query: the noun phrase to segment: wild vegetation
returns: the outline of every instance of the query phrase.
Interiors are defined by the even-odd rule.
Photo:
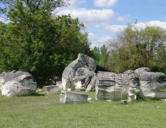
[[[101,48],[95,47],[93,49],[93,54],[96,61],[96,64],[104,68],[108,67],[108,63],[106,62],[108,62],[109,52],[106,46],[104,44]]]
[[[69,16],[59,16],[53,17],[51,12],[58,7],[65,5],[62,1],[56,0],[9,0],[7,1],[1,0],[0,3],[4,5],[1,9],[3,13],[11,22],[7,24],[0,23],[0,72],[6,71],[17,70],[27,71],[31,73],[37,81],[39,85],[48,84],[50,83],[50,79],[52,79],[56,76],[61,77],[62,72],[67,65],[74,59],[75,59],[78,53],[82,52],[88,55],[90,54],[90,50],[87,38],[87,34],[80,31],[84,29],[84,25],[80,23],[78,19],[73,19]]]
[[[119,73],[129,69],[134,69],[145,66],[150,67],[154,71],[160,71],[166,73],[166,30],[161,28],[153,27],[147,27],[144,29],[139,29],[130,24],[120,35],[118,35],[116,40],[110,41],[110,45],[105,45],[100,48],[95,47],[91,51],[87,37],[87,33],[83,32],[85,26],[77,19],[73,19],[70,15],[64,16],[57,16],[55,12],[53,17],[52,11],[59,7],[67,5],[61,0],[0,0],[0,11],[1,15],[10,21],[8,24],[0,23],[0,72],[15,70],[20,70],[29,72],[33,75],[39,86],[47,84],[51,84],[54,79],[58,77],[61,78],[62,73],[64,69],[71,61],[75,59],[78,53],[84,53],[95,58],[100,71],[101,70],[107,70]]]
[[[144,29],[139,29],[135,27],[133,26],[135,25],[129,25],[117,38],[115,41],[110,42],[110,45],[105,49],[104,50],[102,46],[101,49],[96,50],[96,48],[93,50],[97,59],[98,64],[102,66],[106,66],[108,68],[112,71],[117,72],[117,73],[125,71],[129,69],[135,69],[141,67],[149,67],[154,71],[160,71],[166,73],[166,30],[163,29],[158,27],[147,27]],[[109,49],[109,54],[105,54],[108,50],[106,49]],[[95,52],[97,51],[101,51],[103,50],[106,52]],[[97,56],[102,56],[101,58]],[[108,59],[103,59],[106,58]]]

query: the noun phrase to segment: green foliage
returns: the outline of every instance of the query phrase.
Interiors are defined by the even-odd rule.
[[[16,0],[13,7],[9,9],[8,15],[10,19],[10,23],[5,25],[0,26],[1,28],[7,27],[4,31],[0,29],[0,33],[2,33],[0,40],[1,53],[0,54],[0,71],[4,71],[19,70],[27,71],[31,73],[37,81],[39,85],[48,84],[50,83],[50,79],[52,79],[56,76],[61,76],[62,72],[67,64],[69,64],[72,60],[76,58],[77,54],[80,52],[85,53],[89,55],[90,53],[89,45],[87,39],[87,34],[82,33],[81,30],[84,26],[79,23],[78,19],[73,19],[69,16],[58,16],[54,19],[51,15],[51,10],[60,5],[59,1],[45,0],[41,0],[36,1],[28,0],[23,1],[19,0]]]
[[[135,28],[131,25],[129,25],[125,30],[117,39],[117,41],[113,42],[111,42],[110,46],[111,52],[110,50],[109,61],[109,65],[114,71],[118,72],[122,72],[129,69],[135,69],[139,67],[143,67],[146,66],[151,68],[152,70],[157,71],[163,71],[164,68],[165,70],[166,64],[165,62],[166,60],[165,54],[166,50],[165,44],[166,38],[166,31],[160,28],[156,27],[147,27],[144,29],[139,29]]]
[[[97,65],[101,66],[102,67],[107,67],[107,62],[109,54],[107,47],[104,45],[100,48],[94,47],[93,52],[93,54],[97,63]]]
[[[94,47],[93,50],[93,54],[97,64],[99,64],[100,58],[100,48],[96,47]]]
[[[4,14],[8,16],[8,14],[11,10],[15,10],[17,8],[18,10],[18,7],[25,7],[30,13],[34,13],[38,11],[40,11],[48,14],[51,15],[51,12],[56,8],[60,6],[64,5],[64,1],[62,0],[0,0],[0,13]]]

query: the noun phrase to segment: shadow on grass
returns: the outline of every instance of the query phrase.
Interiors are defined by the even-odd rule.
[[[25,95],[19,96],[19,95],[15,97],[28,97],[35,96],[40,97],[41,96],[45,96],[46,94],[33,93],[30,95]]]
[[[29,95],[32,96],[45,96],[46,94],[33,93],[34,94]]]

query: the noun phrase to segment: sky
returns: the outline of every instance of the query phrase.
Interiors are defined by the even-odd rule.
[[[65,0],[68,4],[68,6],[61,8],[59,8],[55,10],[55,14],[62,15],[70,14],[73,18],[79,18],[79,21],[85,25],[85,27],[84,31],[88,33],[88,38],[92,48],[95,46],[100,47],[104,44],[106,44],[110,41],[116,38],[116,36],[122,32],[126,27],[129,24],[137,23],[135,26],[138,28],[144,28],[147,26],[155,26],[160,27],[164,29],[166,29],[166,0]],[[0,18],[0,21],[6,22],[4,20]]]
[[[125,29],[128,24],[132,24],[136,22],[137,22],[136,27],[139,28],[144,28],[147,26],[155,26],[160,27],[164,29],[166,29],[166,0],[66,0],[69,4],[69,6],[61,8],[58,9],[58,15],[62,15],[69,14],[74,18],[79,18],[80,22],[86,25],[85,32],[89,33],[88,34],[88,38],[91,43],[91,47],[97,46],[98,47],[103,46],[101,45],[106,44],[111,40],[113,40],[116,36],[117,35]]]

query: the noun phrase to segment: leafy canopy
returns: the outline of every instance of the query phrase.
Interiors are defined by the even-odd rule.
[[[153,69],[151,70],[163,71],[163,70],[166,66],[166,57],[164,53],[166,52],[166,31],[161,28],[155,27],[147,27],[144,29],[138,29],[133,26],[134,25],[129,25],[122,34],[118,37],[116,41],[110,43],[110,49],[111,49],[109,57],[109,67],[111,67],[114,71],[118,72],[122,72],[129,69],[135,69],[139,67],[142,67],[147,66],[151,68]],[[159,64],[159,62],[162,62],[162,65]]]
[[[80,52],[88,54],[91,54],[87,38],[87,34],[80,31],[84,28],[84,25],[80,23],[78,19],[73,19],[69,16],[60,16],[52,17],[52,10],[64,4],[62,1],[58,0],[12,0],[3,1],[5,0],[0,0],[4,5],[1,9],[6,15],[10,20],[10,24],[0,24],[0,33],[3,33],[0,36],[0,50],[1,48],[0,57],[0,72],[4,71],[19,70],[27,71],[31,73],[37,81],[39,85],[50,84],[53,79],[57,76],[61,76],[62,72],[67,64],[71,63],[71,60],[75,59],[78,53]]]

